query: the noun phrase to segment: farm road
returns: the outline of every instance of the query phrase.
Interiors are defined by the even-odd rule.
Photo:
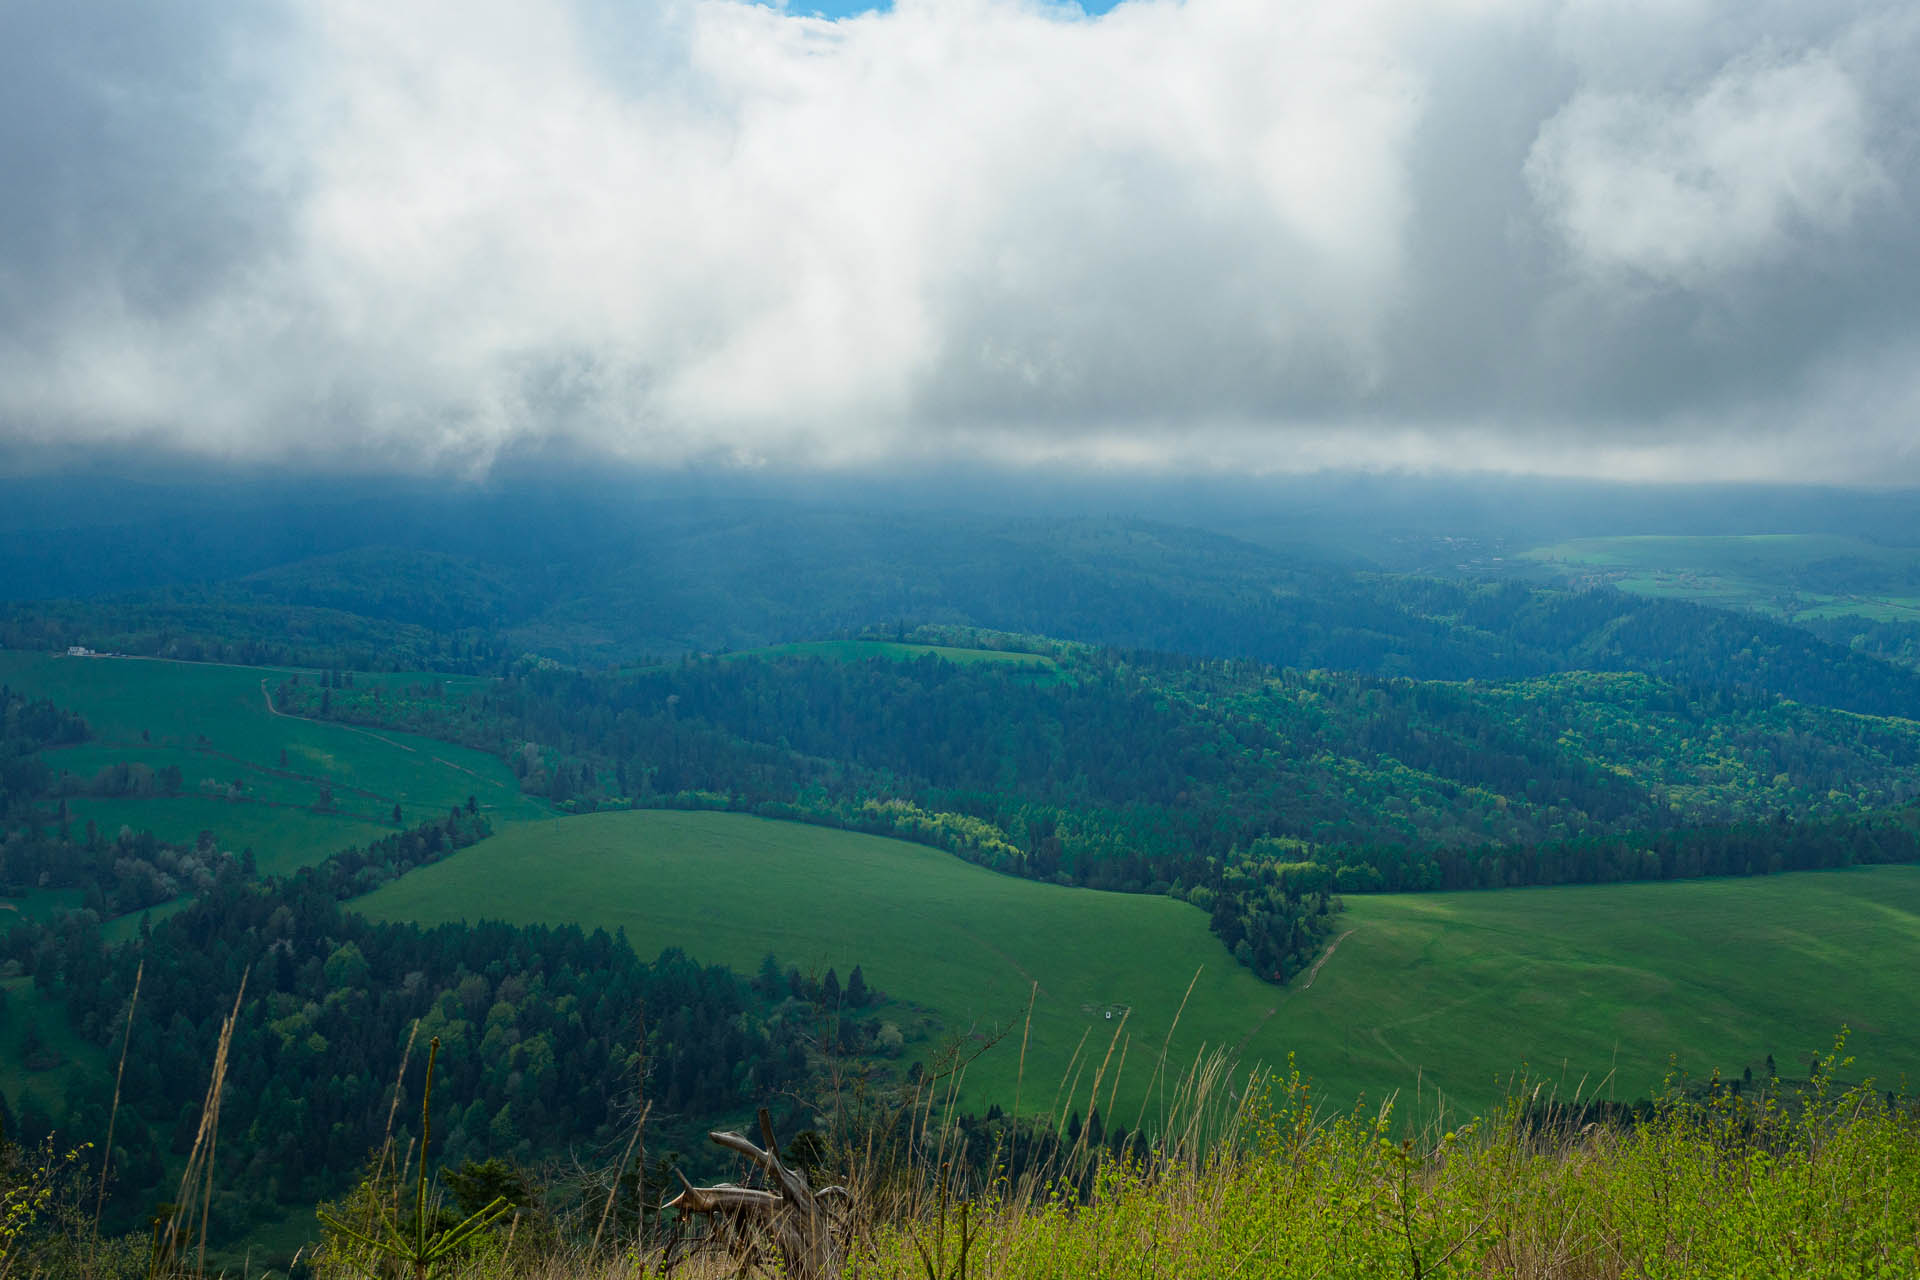
[[[389,746],[411,753],[418,753],[416,748],[393,740],[363,728],[334,721],[323,721],[296,715],[279,710],[273,702],[266,678],[261,678],[260,687],[267,710],[274,716],[293,719],[304,722],[340,728],[366,736]]]

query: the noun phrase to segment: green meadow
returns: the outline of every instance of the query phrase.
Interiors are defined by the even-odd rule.
[[[209,830],[224,849],[252,847],[264,870],[282,873],[389,830],[395,804],[406,821],[443,811],[473,796],[498,822],[542,816],[545,808],[524,796],[504,762],[482,753],[414,735],[315,722],[273,712],[266,691],[292,673],[281,670],[143,659],[79,658],[0,650],[0,682],[83,715],[95,736],[85,744],[45,753],[50,767],[88,780],[120,763],[181,770],[180,795],[70,797],[68,811],[75,825],[91,820],[109,834],[124,825],[183,842]],[[442,677],[373,676],[375,682],[397,683]],[[331,792],[331,808],[318,808],[323,786]]]
[[[812,971],[859,965],[896,1002],[881,1013],[912,1034],[929,1017],[948,1035],[1007,1035],[968,1072],[968,1099],[1039,1110],[1072,1096],[1084,1110],[1094,1075],[1113,1048],[1100,1093],[1124,1123],[1138,1113],[1189,981],[1198,975],[1167,1054],[1177,1072],[1205,1045],[1276,1065],[1292,1053],[1333,1099],[1438,1089],[1470,1109],[1487,1106],[1521,1064],[1564,1083],[1636,1097],[1658,1084],[1672,1057],[1687,1071],[1758,1069],[1769,1052],[1791,1071],[1847,1024],[1862,1070],[1892,1081],[1920,1065],[1920,990],[1903,978],[1920,966],[1920,869],[1893,868],[1775,878],[1437,895],[1351,897],[1334,931],[1341,940],[1309,987],[1273,988],[1234,963],[1193,908],[1171,899],[1107,894],[1005,878],[912,843],[728,814],[648,811],[556,819],[520,793],[502,761],[433,740],[274,715],[263,691],[288,673],[251,668],[0,652],[0,680],[86,715],[96,739],[48,755],[55,767],[86,778],[122,762],[182,769],[181,795],[70,799],[71,819],[189,839],[206,829],[226,848],[252,847],[264,870],[284,871],[389,830],[393,804],[412,816],[479,798],[501,833],[448,861],[413,873],[360,903],[371,915],[428,922],[489,918],[623,928],[642,955],[670,946],[750,972],[767,952]],[[905,658],[933,647],[849,641],[786,651]],[[31,914],[62,904],[45,895],[5,906]],[[1023,1070],[1020,1038],[1030,993],[1035,1004]],[[1047,662],[1036,656],[975,651],[984,660]],[[320,785],[334,789],[333,811],[314,808]],[[14,985],[12,1010],[34,999]]]
[[[17,1108],[31,1096],[48,1115],[63,1115],[69,1082],[78,1075],[98,1078],[109,1070],[106,1052],[87,1041],[71,1026],[59,1001],[36,990],[32,978],[0,978],[0,1092]],[[25,1048],[30,1040],[38,1040],[41,1061],[30,1062]],[[0,914],[0,929],[5,927],[5,916]]]
[[[1920,549],[1884,546],[1852,537],[1824,534],[1762,534],[1737,536],[1643,536],[1584,538],[1529,550],[1523,558],[1564,575],[1608,581],[1624,591],[1647,596],[1684,599],[1711,606],[1755,610],[1789,620],[1854,615],[1878,621],[1920,621]]]
[[[639,811],[526,823],[385,887],[356,904],[375,918],[430,923],[495,919],[621,928],[643,956],[670,946],[751,972],[766,952],[814,972],[856,964],[894,1000],[933,1012],[949,1035],[1009,1033],[968,1071],[966,1098],[1039,1111],[1073,1096],[1084,1111],[1094,1076],[1113,1047],[1100,1101],[1124,1124],[1159,1099],[1149,1082],[1190,980],[1194,985],[1167,1055],[1177,1073],[1204,1047],[1230,1046],[1246,1060],[1281,1065],[1290,1053],[1339,1105],[1396,1090],[1477,1110],[1491,1105],[1522,1066],[1562,1087],[1635,1098],[1657,1087],[1672,1061],[1688,1072],[1760,1070],[1769,1052],[1791,1073],[1848,1025],[1861,1071],[1891,1083],[1920,1064],[1920,868],[1888,868],[1761,879],[1351,898],[1335,929],[1340,940],[1309,987],[1273,988],[1233,962],[1194,907],[1169,899],[1064,888],[1003,877],[913,843],[720,813]],[[1020,1064],[1025,1009],[1036,984],[1030,1041]]]
[[[338,809],[323,814],[305,806],[283,807],[187,794],[176,798],[159,797],[76,799],[69,806],[76,822],[92,821],[109,836],[126,826],[135,831],[150,830],[163,839],[190,843],[203,831],[213,832],[220,847],[234,851],[253,848],[259,869],[265,874],[286,874],[348,846],[365,843],[394,831],[389,815],[370,812],[364,817]]]

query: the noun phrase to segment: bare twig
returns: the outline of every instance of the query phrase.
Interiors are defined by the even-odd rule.
[[[122,1050],[116,1074],[115,1085],[102,1161],[94,1224],[96,1235],[101,1220],[113,1147],[113,1140],[134,1015],[137,1008],[144,972],[144,955],[139,962],[128,1010]]]

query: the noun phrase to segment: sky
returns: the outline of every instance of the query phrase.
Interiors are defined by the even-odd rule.
[[[1487,471],[1659,480],[1920,484],[1920,9],[1905,0],[1127,0],[1104,7],[1040,0],[902,0],[875,12],[725,0],[10,0],[0,18],[0,449],[15,458],[89,458],[137,449],[215,461],[481,474],[541,451],[635,463],[813,471],[943,462],[1110,472]]]

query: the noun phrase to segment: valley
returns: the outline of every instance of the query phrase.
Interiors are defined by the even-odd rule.
[[[1920,623],[1920,550],[1837,535],[1776,534],[1736,536],[1642,536],[1581,539],[1527,550],[1522,559],[1587,585],[1606,584],[1637,595],[1685,600],[1717,607],[1750,610],[1791,621],[1809,622],[1851,617],[1873,622]]]
[[[1298,1068],[1325,1117],[1385,1102],[1422,1121],[1490,1114],[1519,1086],[1622,1106],[1710,1080],[1802,1079],[1844,1033],[1847,1077],[1898,1089],[1920,1056],[1920,821],[1920,671],[1756,599],[1664,598],[1627,577],[1599,587],[1394,573],[1169,526],[1080,518],[983,525],[774,513],[662,530],[684,563],[659,575],[553,548],[579,580],[504,555],[332,553],[196,586],[0,606],[7,737],[0,748],[1,1027],[0,1098],[29,1133],[104,1122],[124,1009],[135,1008],[119,1158],[134,1191],[113,1210],[122,1225],[176,1170],[202,1067],[222,1033],[220,992],[249,986],[236,1035],[256,1087],[234,1113],[288,1177],[249,1185],[229,1152],[216,1236],[293,1247],[310,1205],[350,1177],[385,1114],[378,1084],[421,1028],[443,1039],[462,1103],[443,1137],[450,1160],[552,1162],[567,1142],[618,1143],[618,1098],[651,1098],[656,1141],[700,1169],[702,1126],[739,1123],[772,1097],[784,1128],[827,1122],[850,1093],[889,1099],[941,1080],[942,1115],[1055,1141],[1095,1112],[1116,1132],[1162,1133],[1178,1080],[1214,1052],[1246,1071]],[[1697,544],[1561,546],[1543,573],[1631,551],[1674,563]],[[1720,553],[1725,580],[1784,554],[1765,540]],[[132,1003],[144,958],[164,958],[165,978]]]

